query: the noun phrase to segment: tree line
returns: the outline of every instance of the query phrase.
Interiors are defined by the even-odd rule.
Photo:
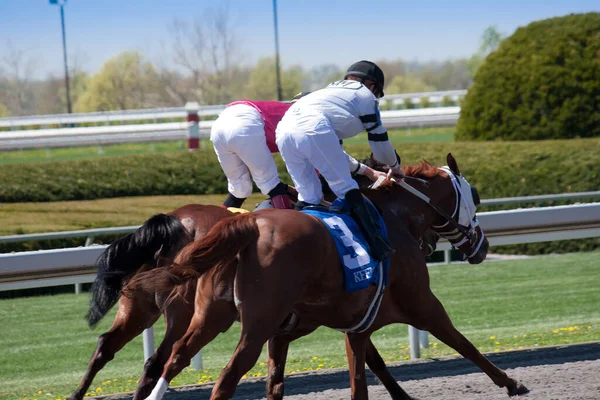
[[[171,61],[167,67],[165,60],[152,61],[139,51],[125,51],[107,60],[96,73],[87,73],[75,63],[70,69],[70,95],[74,112],[84,112],[180,106],[189,101],[196,101],[202,104],[223,104],[243,98],[268,100],[277,98],[274,57],[261,57],[254,66],[244,63],[242,49],[227,9],[222,8],[208,13],[201,19],[193,21],[175,20],[170,25],[171,41],[165,51],[165,59],[170,57]],[[49,75],[44,79],[35,79],[36,65],[34,57],[8,43],[8,54],[0,60],[0,116],[11,116],[65,113],[67,108],[64,76]],[[471,85],[475,72],[487,54],[497,47],[503,36],[493,27],[489,27],[482,35],[480,49],[470,57],[437,62],[408,62],[399,58],[392,60],[375,60],[385,72],[387,84],[385,90],[389,94],[441,90],[466,89]],[[299,91],[314,90],[343,77],[344,66],[325,64],[309,69],[296,64],[281,69],[282,93],[284,99],[290,99]]]

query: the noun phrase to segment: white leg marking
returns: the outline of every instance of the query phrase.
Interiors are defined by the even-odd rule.
[[[158,381],[155,387],[150,395],[145,399],[148,400],[158,400],[162,399],[168,388],[168,383],[162,376]]]

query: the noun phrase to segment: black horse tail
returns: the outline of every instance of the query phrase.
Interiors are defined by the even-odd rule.
[[[190,280],[197,279],[210,270],[214,268],[220,271],[235,260],[239,252],[258,240],[259,231],[255,216],[251,213],[246,213],[219,221],[202,239],[189,243],[180,251],[171,265],[159,268],[153,271],[142,272],[131,279],[124,289],[124,293],[139,291],[150,293],[170,291],[174,288],[185,283]],[[214,278],[213,284],[219,280]]]
[[[102,253],[96,262],[97,270],[97,275],[91,289],[90,307],[86,316],[88,324],[92,329],[98,323],[118,301],[124,284],[144,265],[150,265],[156,268],[156,260],[159,255],[167,255],[171,250],[181,248],[190,241],[190,236],[184,227],[176,216],[163,214],[156,214],[135,231],[111,243]]]

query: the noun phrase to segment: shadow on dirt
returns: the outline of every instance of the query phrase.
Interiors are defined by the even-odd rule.
[[[538,349],[524,350],[487,355],[491,362],[503,369],[567,363],[571,362],[595,360],[600,359],[600,342],[576,345],[547,347]],[[453,357],[441,359],[430,359],[388,365],[388,367],[393,376],[399,381],[417,380],[447,376],[454,376],[481,372],[476,366],[466,359]],[[335,369],[287,376],[285,380],[285,396],[304,394],[329,390],[349,388],[349,378],[347,370]],[[243,381],[236,390],[235,399],[251,399],[264,398],[266,389],[265,378],[257,378]],[[164,398],[168,400],[182,400],[204,398],[210,397],[212,385],[182,387],[175,390],[169,390]],[[372,373],[368,372],[368,385],[376,385],[380,383]],[[125,399],[130,398],[122,395],[106,397],[110,399]]]

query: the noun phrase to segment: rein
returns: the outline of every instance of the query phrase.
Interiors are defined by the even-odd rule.
[[[400,186],[421,199],[426,203],[440,215],[445,218],[448,222],[458,230],[466,237],[470,240],[471,236],[471,232],[466,228],[458,223],[454,218],[431,202],[430,198],[415,188],[408,184],[403,180],[399,182],[392,178],[392,181],[399,186]]]
[[[426,195],[410,185],[403,180],[398,181],[393,178],[391,179],[396,185],[400,186],[409,192],[422,200],[444,218],[459,231],[466,237],[469,239],[471,238],[471,234],[468,229],[460,225],[454,218],[431,202],[431,199]],[[386,178],[380,177],[371,187],[372,189],[376,189]],[[402,175],[401,177],[405,179],[408,178],[416,180],[423,182],[427,185],[430,183],[419,178]]]

